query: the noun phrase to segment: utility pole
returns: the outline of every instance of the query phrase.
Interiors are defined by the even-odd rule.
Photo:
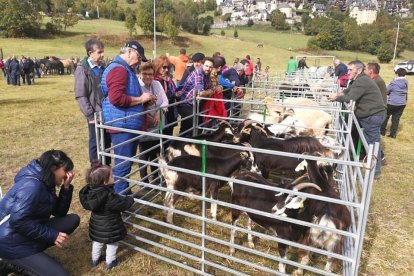
[[[397,30],[395,44],[393,58],[393,65],[395,62],[396,52],[398,40],[399,32],[399,21],[397,24]]]
[[[154,28],[153,30],[154,34],[153,51],[153,57],[155,60],[156,54],[156,9],[155,0],[153,0],[153,22]]]

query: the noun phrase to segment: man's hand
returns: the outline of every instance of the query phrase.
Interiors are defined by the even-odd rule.
[[[331,94],[328,96],[328,100],[333,101],[335,101],[337,97],[337,94]]]
[[[60,248],[61,248],[68,243],[69,239],[69,237],[66,233],[60,232],[59,233],[54,243],[55,243],[55,245],[59,247]]]

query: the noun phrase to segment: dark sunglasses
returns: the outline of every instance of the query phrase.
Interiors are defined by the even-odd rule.
[[[163,69],[169,69],[169,66],[162,66]]]

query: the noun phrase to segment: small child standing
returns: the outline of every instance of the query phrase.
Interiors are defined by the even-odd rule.
[[[123,196],[114,192],[113,186],[114,180],[111,168],[98,162],[93,162],[91,169],[87,170],[86,179],[88,184],[81,189],[79,193],[80,202],[85,209],[92,211],[91,217],[89,221],[89,235],[92,242],[92,267],[96,267],[103,258],[101,255],[102,248],[106,243],[106,268],[111,269],[120,263],[116,257],[116,253],[118,248],[118,241],[122,240],[126,235],[126,230],[120,213],[130,208],[134,202],[133,198],[129,196]]]

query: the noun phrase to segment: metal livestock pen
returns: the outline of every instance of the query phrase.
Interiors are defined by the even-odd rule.
[[[311,274],[330,275],[357,275],[359,266],[371,194],[375,166],[379,144],[367,145],[352,110],[352,105],[346,107],[326,101],[324,92],[312,92],[312,98],[319,103],[321,109],[332,115],[334,121],[328,130],[329,135],[336,140],[344,155],[339,159],[324,159],[314,156],[259,149],[221,143],[204,141],[162,134],[162,125],[157,133],[111,127],[112,122],[102,122],[101,114],[97,114],[98,153],[100,157],[107,156],[134,163],[131,173],[125,178],[130,184],[130,191],[136,195],[134,207],[123,216],[128,229],[128,237],[121,243],[125,246],[194,273],[205,275],[222,275],[233,274],[242,275],[283,274],[278,271],[278,262],[286,263],[289,274],[296,268],[302,268]],[[335,180],[341,199],[335,199],[296,192],[274,187],[264,187],[256,183],[235,180],[231,178],[208,174],[202,166],[199,171],[167,166],[169,169],[202,176],[202,190],[200,194],[196,194],[172,190],[166,187],[160,175],[158,160],[145,161],[140,159],[141,152],[132,158],[113,155],[113,147],[104,149],[103,132],[106,128],[133,133],[137,135],[133,140],[151,137],[159,142],[153,147],[163,153],[168,143],[174,140],[203,144],[203,150],[210,146],[242,149],[274,155],[329,162],[336,165]],[[206,195],[205,179],[212,178],[266,189],[275,194],[282,192],[335,203],[347,206],[351,213],[352,221],[351,227],[346,231],[342,231],[317,225],[310,223],[242,207],[230,203],[230,189],[226,186],[221,188],[217,201]],[[231,225],[231,208],[309,227],[328,230],[346,237],[342,254],[336,254],[311,246],[305,246],[297,242],[282,239],[270,234],[259,227],[255,227],[251,230]],[[251,110],[265,110],[262,99],[268,95],[278,100],[283,105],[283,100],[292,95],[282,90],[252,86],[246,90],[245,98],[229,100],[236,112],[231,112],[228,121],[240,122],[242,116]],[[166,192],[172,192],[181,195],[183,199],[174,211],[174,225],[164,222],[164,213],[171,209],[163,205],[163,197]],[[199,104],[203,99],[198,97],[194,101],[194,111],[192,115],[194,121],[193,134],[211,129],[204,126],[200,121],[205,115],[200,111]],[[310,266],[301,264],[297,256],[297,249],[308,250],[319,257],[313,259]],[[342,264],[334,273],[323,270],[324,261],[329,255]],[[238,233],[234,247],[238,251],[231,257],[229,253],[229,238],[231,229],[236,229]],[[276,243],[285,243],[291,247],[287,259],[279,258]],[[275,172],[271,176],[273,182],[284,183],[293,179],[292,175]],[[211,219],[206,211],[209,203],[218,203],[217,220]],[[248,232],[258,239],[255,248],[246,247],[245,236]],[[152,166],[154,169],[145,180],[139,178],[139,168]],[[355,145],[351,135],[351,127],[356,127],[361,138]],[[295,96],[310,96],[309,91],[295,91]],[[365,149],[367,157],[360,161],[361,148]],[[331,92],[336,89],[335,82],[331,80]],[[204,153],[203,160],[207,160]],[[295,108],[308,108],[303,106]]]

